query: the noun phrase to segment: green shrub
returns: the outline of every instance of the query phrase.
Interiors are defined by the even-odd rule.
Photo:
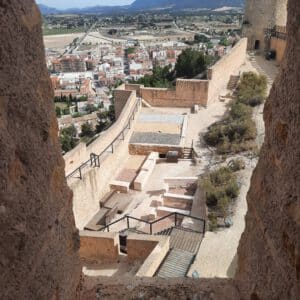
[[[214,186],[218,186],[222,185],[222,186],[226,184],[232,179],[233,175],[231,170],[227,167],[221,167],[221,168],[217,170],[210,173],[209,177],[210,181]]]
[[[254,106],[258,105],[264,102],[265,99],[267,94],[267,80],[265,76],[263,75],[259,75],[253,72],[248,72],[243,74],[237,90],[238,94],[237,98],[239,103],[242,103],[247,105]]]
[[[217,228],[217,217],[214,213],[210,213],[208,214],[209,226],[209,230],[211,231],[215,231]]]
[[[77,145],[78,141],[76,138],[77,131],[74,125],[69,126],[61,130],[59,139],[61,144],[62,150],[65,152],[67,152],[74,148]]]
[[[230,203],[238,196],[239,192],[239,187],[236,176],[232,170],[228,167],[222,167],[207,174],[202,178],[200,182],[200,186],[203,191],[205,195],[206,203],[210,210],[218,211],[218,213],[224,217],[226,217]]]
[[[228,164],[228,167],[234,172],[236,172],[240,170],[245,169],[245,163],[243,159],[233,159],[235,160],[230,160]]]
[[[230,117],[231,115],[232,119],[242,119],[246,118],[251,117],[252,113],[252,109],[246,105],[242,103],[238,103],[236,102],[231,105],[230,113]]]
[[[231,201],[231,199],[227,196],[225,194],[225,196],[219,199],[218,204],[218,209],[220,213],[221,213],[224,218],[227,217],[228,213],[226,212],[228,212],[228,208]]]
[[[227,184],[225,190],[227,198],[228,197],[232,199],[237,198],[237,197],[239,193],[239,186],[237,182],[235,181],[237,180],[233,180],[231,181]]]

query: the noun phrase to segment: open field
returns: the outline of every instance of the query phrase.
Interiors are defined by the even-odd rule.
[[[52,48],[61,49],[65,47],[71,43],[74,39],[80,37],[83,33],[74,33],[70,34],[66,34],[54,35],[48,36],[50,35],[44,36],[44,42],[45,48]]]

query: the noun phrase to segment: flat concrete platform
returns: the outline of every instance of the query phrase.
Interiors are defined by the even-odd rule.
[[[169,114],[156,114],[151,112],[151,110],[148,110],[148,112],[146,114],[144,109],[144,113],[140,114],[138,120],[138,122],[147,123],[166,123],[177,124],[181,125],[182,124],[184,120],[184,116],[183,115]]]
[[[169,134],[165,133],[145,132],[134,132],[130,140],[130,144],[146,144],[167,145],[179,145],[181,140],[181,138],[180,134]]]

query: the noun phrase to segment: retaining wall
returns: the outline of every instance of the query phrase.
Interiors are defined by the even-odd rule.
[[[136,276],[141,277],[152,277],[155,273],[160,265],[167,254],[169,250],[169,236],[158,236],[148,235],[134,234],[130,234],[127,240],[127,253],[129,261],[135,261],[137,260],[144,261],[137,273]]]
[[[80,231],[80,254],[81,258],[92,260],[99,260],[103,262],[108,262],[112,263],[118,261],[119,253],[119,237],[118,233],[108,233],[88,231]]]
[[[88,167],[82,170],[83,173],[82,180],[72,177],[68,179],[68,184],[73,192],[73,211],[77,228],[82,229],[90,220],[95,213],[99,208],[100,201],[110,190],[109,184],[122,169],[123,167],[123,162],[128,158],[128,146],[133,130],[133,125],[135,124],[137,117],[132,122],[132,126],[127,132],[124,141],[120,141],[114,145],[114,154],[108,151],[102,159],[100,167],[92,168]],[[81,163],[89,159],[90,153],[94,153],[99,154],[110,144],[126,125],[129,116],[136,102],[135,92],[132,92],[119,118],[114,125],[102,135],[93,143],[84,150],[86,150],[84,154],[75,156],[76,150],[73,154],[76,158],[80,157]],[[138,116],[139,109],[136,114]]]
[[[208,84],[208,80],[192,80],[178,79],[176,82],[176,89],[172,90],[171,89],[147,88],[141,87],[140,92],[141,97],[151,105],[158,107],[191,107],[196,104],[205,106],[207,104]]]
[[[224,56],[214,65],[208,70],[209,85],[208,98],[208,104],[215,101],[219,101],[219,96],[221,91],[226,89],[228,83],[231,75],[237,74],[239,69],[246,59],[247,39],[243,38],[236,44],[228,54]]]

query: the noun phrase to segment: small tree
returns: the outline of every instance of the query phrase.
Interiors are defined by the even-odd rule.
[[[192,78],[202,73],[206,70],[206,64],[205,55],[201,52],[195,50],[189,49],[185,49],[179,56],[177,62],[175,66],[176,75],[177,77]]]
[[[110,122],[106,121],[99,120],[97,125],[96,126],[96,132],[99,133],[100,133],[106,129],[109,123]]]
[[[76,137],[77,131],[74,125],[72,125],[68,127],[61,130],[60,136],[59,138],[61,145],[63,151],[66,152],[70,151],[72,149],[77,145],[77,141]]]
[[[114,105],[110,105],[109,108],[108,112],[108,116],[111,122],[114,122],[116,117],[115,114],[115,109]]]
[[[267,93],[267,80],[265,76],[256,74],[253,72],[248,72],[243,74],[237,90],[238,90],[238,102],[242,103],[247,105],[254,106],[261,104],[265,100]]]
[[[92,104],[87,104],[85,108],[85,111],[89,114],[90,114],[95,111],[97,111],[97,108]]]
[[[87,122],[83,124],[82,123],[81,130],[81,137],[93,137],[94,135],[94,131],[91,124]]]
[[[60,118],[62,114],[61,109],[60,107],[56,106],[55,109],[57,118]]]

